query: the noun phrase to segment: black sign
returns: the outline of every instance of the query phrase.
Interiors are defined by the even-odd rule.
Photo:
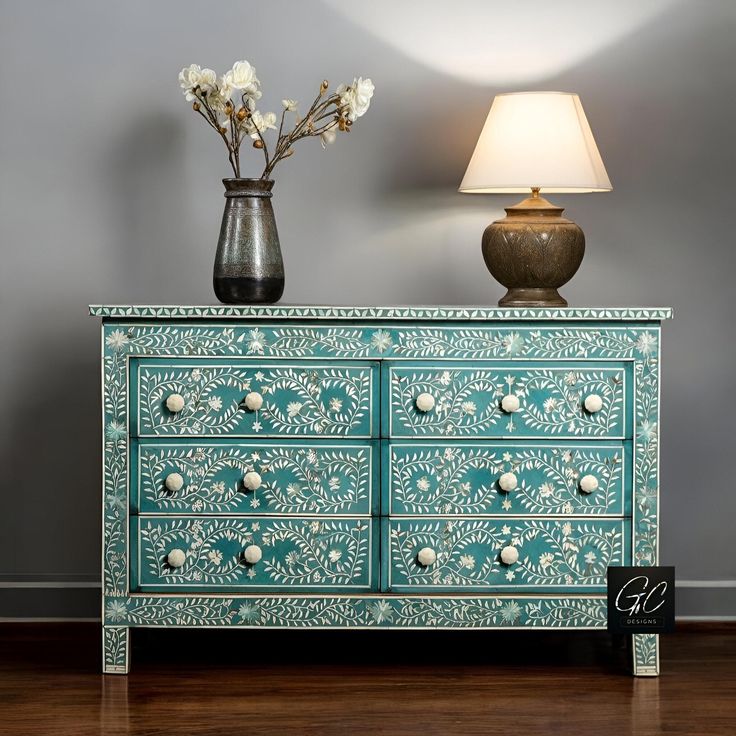
[[[674,630],[675,597],[674,576],[674,567],[608,567],[607,581],[608,587],[608,631],[631,634],[640,633],[662,633]]]

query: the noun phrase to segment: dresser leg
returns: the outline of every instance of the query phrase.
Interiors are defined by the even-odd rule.
[[[655,634],[635,634],[631,636],[631,650],[633,674],[636,676],[659,676],[659,636]]]
[[[103,673],[108,674],[127,674],[129,670],[130,632],[129,627],[123,627],[103,626]]]

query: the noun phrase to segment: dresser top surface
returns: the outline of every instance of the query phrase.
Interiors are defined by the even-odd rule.
[[[476,322],[481,321],[625,321],[658,321],[671,318],[673,310],[662,307],[617,307],[507,308],[483,306],[346,306],[277,304],[277,305],[91,305],[89,309],[92,316],[114,319],[229,319],[350,320],[403,320]]]

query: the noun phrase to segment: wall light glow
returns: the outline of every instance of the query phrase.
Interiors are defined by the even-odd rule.
[[[429,2],[425,0],[372,0],[366,3],[353,0],[323,0],[332,8],[408,57],[432,69],[471,83],[505,85],[538,81],[553,77],[591,56],[601,49],[631,34],[674,4],[676,0],[557,0],[546,3],[521,3],[493,0],[455,0],[451,2]]]

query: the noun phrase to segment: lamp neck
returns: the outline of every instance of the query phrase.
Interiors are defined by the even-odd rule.
[[[564,209],[556,206],[540,195],[540,187],[531,187],[531,196],[518,203],[511,207],[505,209],[508,216],[518,216],[551,217],[560,218]]]

